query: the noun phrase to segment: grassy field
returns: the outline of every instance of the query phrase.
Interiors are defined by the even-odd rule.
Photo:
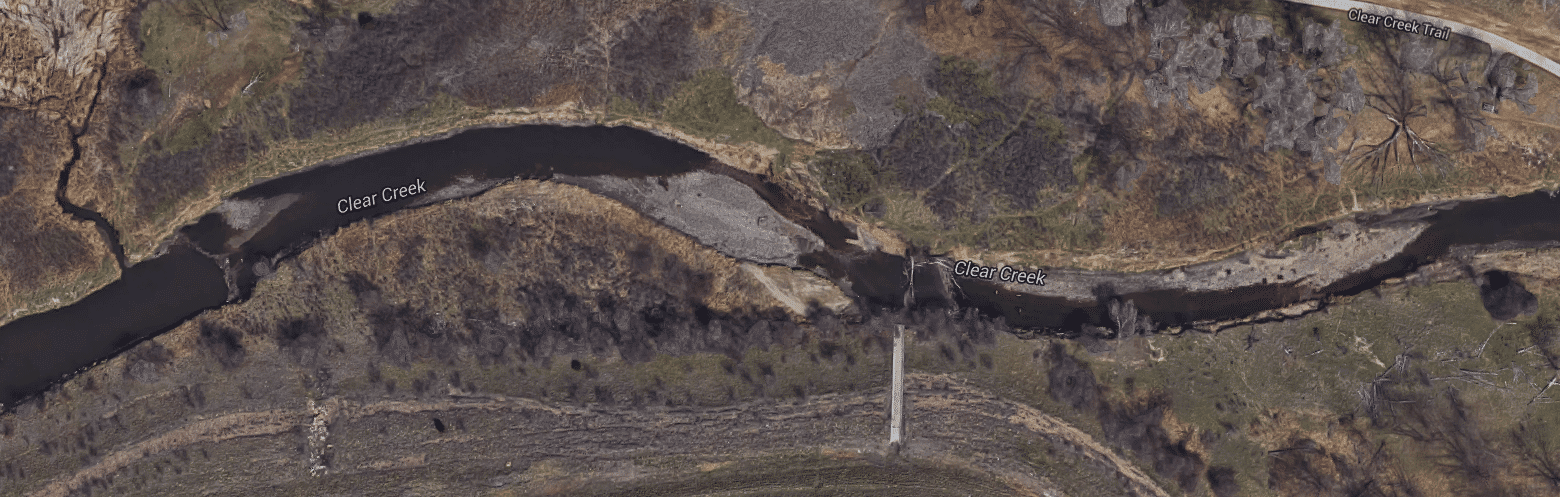
[[[1378,378],[1395,378],[1393,368],[1418,368],[1437,386],[1456,387],[1469,406],[1479,406],[1472,415],[1489,438],[1498,439],[1529,417],[1549,410],[1527,404],[1550,373],[1550,367],[1531,353],[1531,330],[1555,309],[1553,297],[1544,297],[1544,313],[1508,324],[1493,322],[1483,310],[1475,287],[1460,281],[1420,287],[1396,287],[1347,299],[1324,312],[1289,322],[1247,326],[1209,335],[1149,338],[1161,359],[1130,361],[1110,356],[1097,363],[1102,381],[1124,396],[1163,391],[1171,397],[1176,420],[1195,433],[1240,432],[1242,436],[1204,445],[1214,463],[1232,466],[1242,487],[1253,494],[1265,485],[1263,451],[1282,449],[1292,435],[1324,439],[1318,434],[1342,425],[1394,443],[1407,468],[1429,469],[1440,461],[1434,442],[1416,443],[1397,438],[1392,423],[1373,418],[1360,394],[1364,388],[1385,388]]]
[[[181,93],[195,94],[199,109],[183,116],[158,138],[165,153],[177,153],[205,145],[223,124],[241,121],[241,116],[253,112],[255,104],[274,94],[297,75],[283,73],[290,69],[296,70],[299,59],[290,48],[292,25],[303,19],[292,2],[261,0],[230,3],[229,15],[243,14],[247,21],[231,25],[234,29],[222,33],[213,22],[191,17],[178,3],[153,3],[142,12],[140,39],[144,45],[141,59],[162,78],[180,86]],[[127,165],[134,167],[136,157],[126,157]]]
[[[0,320],[0,325],[22,316],[60,307],[72,303],[115,280],[120,276],[117,264],[112,255],[106,255],[99,260],[95,268],[71,278],[62,278],[60,285],[43,285],[37,288],[28,289],[15,293],[11,300],[17,307]]]

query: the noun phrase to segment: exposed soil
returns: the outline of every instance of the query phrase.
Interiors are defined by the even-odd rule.
[[[561,405],[490,395],[454,395],[442,401],[395,401],[363,402],[329,399],[302,407],[225,414],[185,424],[96,458],[96,463],[27,495],[66,496],[96,488],[120,495],[148,495],[178,489],[220,475],[221,488],[267,489],[285,494],[351,487],[355,494],[379,495],[418,488],[446,493],[492,493],[504,488],[563,495],[719,494],[823,487],[837,492],[848,486],[922,486],[933,495],[1046,495],[1058,488],[1023,462],[1024,451],[1039,443],[1058,457],[1077,458],[1084,471],[1100,472],[1126,495],[1169,495],[1133,466],[1079,431],[1046,414],[931,375],[911,375],[907,383],[908,422],[916,435],[896,453],[885,452],[885,391],[824,395],[797,402],[758,402],[718,408],[673,408],[623,409]],[[177,455],[181,472],[155,482],[136,477],[168,456]],[[310,472],[308,456],[291,450],[306,438],[310,450],[329,444],[317,459],[325,468]],[[843,473],[807,471],[813,458],[834,462]],[[238,456],[260,465],[240,470]],[[743,469],[746,477],[729,477],[726,468]],[[930,474],[905,472],[914,467]]]

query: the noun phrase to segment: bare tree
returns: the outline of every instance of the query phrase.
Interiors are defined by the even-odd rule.
[[[1435,386],[1429,372],[1421,368],[1414,368],[1411,372],[1394,374],[1394,381],[1380,387],[1380,399],[1391,408],[1379,410],[1373,421],[1378,427],[1415,443],[1451,480],[1457,495],[1509,495],[1504,476],[1510,474],[1509,454],[1503,451],[1490,432],[1481,426],[1486,416],[1477,405],[1468,404],[1456,388]]]
[[[1059,62],[1061,66],[1092,74],[1104,72],[1114,74],[1112,97],[1118,96],[1131,87],[1140,72],[1145,72],[1147,55],[1147,41],[1140,30],[1128,24],[1126,4],[1117,0],[1088,1],[1100,18],[1097,22],[1082,5],[1070,0],[1010,0],[1006,2],[995,2],[992,11],[1002,21],[997,36],[1019,50],[1018,65],[1032,56],[1039,56],[1042,60]]]
[[[1363,497],[1408,497],[1422,495],[1406,476],[1384,442],[1369,438],[1366,433],[1350,428],[1342,428],[1343,432],[1339,438],[1347,442],[1329,448],[1310,439],[1297,436],[1291,439],[1285,448],[1269,451],[1269,487],[1285,495],[1321,495]]]
[[[1442,82],[1443,97],[1438,101],[1454,111],[1456,132],[1465,144],[1473,151],[1482,151],[1488,138],[1499,136],[1494,128],[1488,123],[1483,114],[1484,101],[1496,98],[1496,93],[1489,88],[1481,86],[1472,81],[1468,75],[1468,66],[1465,62],[1456,69],[1457,78],[1446,76],[1437,76]],[[1454,84],[1458,79],[1462,84]]]
[[[1140,313],[1131,299],[1124,302],[1117,297],[1108,303],[1108,312],[1115,326],[1119,338],[1126,338],[1134,335],[1151,333],[1155,330],[1156,326],[1146,313]]]
[[[1436,144],[1419,136],[1411,125],[1411,120],[1427,116],[1427,105],[1415,94],[1416,78],[1432,70],[1435,57],[1434,47],[1416,40],[1404,43],[1404,36],[1382,30],[1366,30],[1366,45],[1383,60],[1381,64],[1368,64],[1376,91],[1367,93],[1367,106],[1380,112],[1393,126],[1392,132],[1382,141],[1365,147],[1363,152],[1349,159],[1356,168],[1364,170],[1374,182],[1379,183],[1391,167],[1402,163],[1403,151],[1407,152],[1410,164],[1416,167],[1422,163],[1429,163],[1442,173],[1449,172],[1451,163],[1446,153],[1436,148]]]
[[[226,31],[230,28],[227,22],[228,12],[231,8],[231,0],[186,0],[183,4],[182,9],[185,16],[195,21],[203,24],[207,21],[214,23],[220,30]]]
[[[1560,452],[1556,451],[1544,430],[1529,430],[1525,423],[1510,431],[1510,436],[1522,465],[1529,476],[1544,479],[1552,488],[1560,489]]]

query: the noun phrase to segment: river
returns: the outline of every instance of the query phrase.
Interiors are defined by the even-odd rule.
[[[579,176],[610,174],[623,177],[670,176],[712,166],[712,158],[697,150],[642,130],[622,127],[534,125],[514,127],[470,129],[442,139],[417,143],[275,178],[242,190],[229,198],[237,203],[284,204],[274,212],[251,213],[242,217],[261,218],[247,233],[234,228],[230,214],[214,210],[180,231],[161,255],[129,267],[117,281],[68,306],[19,319],[0,328],[0,404],[9,407],[90,366],[171,329],[202,311],[243,299],[270,267],[351,222],[454,197],[474,195],[506,179],[546,178],[561,172]],[[374,197],[374,205],[342,212],[341,200]],[[422,192],[414,194],[398,187],[420,184]]]
[[[1111,298],[1129,299],[1162,326],[1241,317],[1311,299],[1358,293],[1445,256],[1452,246],[1512,242],[1560,241],[1560,201],[1544,193],[1447,204],[1417,218],[1430,225],[1399,254],[1316,292],[1293,284],[1263,284],[1209,292],[1158,290],[1076,299],[1026,294],[989,282],[947,276],[936,268],[937,256],[918,256],[913,280],[907,278],[906,257],[865,250],[848,242],[854,230],[763,178],[719,163],[700,151],[646,131],[623,127],[527,125],[507,128],[481,128],[308,169],[250,186],[178,233],[159,256],[125,269],[121,279],[73,304],[18,320],[0,328],[0,404],[9,407],[80,371],[174,327],[205,310],[247,298],[255,283],[279,263],[347,224],[400,209],[477,194],[505,180],[610,175],[625,178],[671,177],[699,170],[726,176],[754,190],[773,210],[817,235],[825,247],[799,258],[799,265],[826,273],[868,308],[899,308],[908,305],[973,307],[1014,326],[1070,336],[1087,324],[1107,326],[1106,302]]]

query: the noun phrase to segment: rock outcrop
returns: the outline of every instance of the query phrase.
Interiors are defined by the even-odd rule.
[[[744,65],[738,78],[739,97],[769,125],[788,137],[805,140],[826,148],[871,147],[885,143],[904,116],[895,107],[897,99],[925,100],[930,94],[924,83],[934,57],[904,20],[878,11],[869,3],[766,2],[746,2],[748,21],[754,32],[744,50]]]
[[[37,111],[49,118],[64,117],[74,129],[82,127],[96,90],[98,79],[104,76],[104,67],[123,38],[124,13],[128,11],[129,2],[77,0],[0,0],[0,106]]]

